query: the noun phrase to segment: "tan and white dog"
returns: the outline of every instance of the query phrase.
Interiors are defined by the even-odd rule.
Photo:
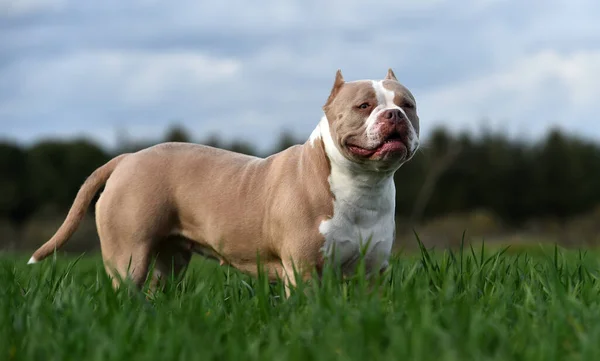
[[[308,141],[263,159],[201,145],[182,143],[162,143],[134,153],[119,155],[92,173],[82,186],[64,222],[53,237],[33,254],[30,263],[41,261],[64,244],[77,228],[94,196],[105,183],[105,188],[96,205],[96,219],[102,255],[107,272],[113,276],[115,286],[119,286],[119,280],[128,277],[139,287],[146,281],[150,262],[156,261],[153,283],[172,270],[183,273],[194,251],[248,273],[256,275],[258,258],[271,279],[282,277],[288,285],[295,285],[294,270],[306,279],[328,259],[348,274],[357,263],[363,242],[369,241],[364,256],[368,272],[378,272],[387,266],[395,235],[395,188],[393,177],[396,170],[413,156],[419,147],[419,120],[413,95],[398,81],[390,68],[385,79],[345,82],[339,69],[329,98],[323,108],[324,114]]]

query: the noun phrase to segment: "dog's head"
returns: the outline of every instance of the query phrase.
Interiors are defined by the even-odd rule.
[[[343,158],[362,168],[375,171],[395,171],[405,162],[411,159],[419,147],[419,118],[417,114],[415,99],[409,90],[398,81],[390,68],[386,77],[382,80],[365,80],[345,82],[339,69],[337,72],[334,84],[328,99],[323,108],[326,118],[332,143]]]

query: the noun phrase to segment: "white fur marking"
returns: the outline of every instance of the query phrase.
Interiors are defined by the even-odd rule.
[[[394,102],[395,92],[391,90],[387,89],[383,86],[383,81],[377,81],[373,80],[371,82],[376,94],[378,105],[373,110],[366,121],[366,134],[369,145],[376,145],[379,141],[379,137],[377,133],[377,119],[381,112],[390,109],[397,109],[401,111],[406,119],[409,119],[404,109],[398,106]],[[410,122],[408,122],[410,135],[410,153],[414,154],[419,145],[418,137],[414,128]]]
[[[27,263],[28,265],[30,264],[34,264],[38,262],[35,258],[35,257],[32,256]]]
[[[317,139],[321,138],[321,132],[319,124],[317,124],[316,128],[313,130],[309,138],[310,143],[314,148],[314,143]]]
[[[319,232],[325,236],[325,243],[322,250],[328,258],[335,252],[335,261],[342,265],[346,269],[354,266],[360,253],[360,248],[370,241],[365,253],[365,261],[371,270],[376,271],[387,263],[394,240],[394,231],[395,189],[392,174],[378,175],[361,171],[356,164],[344,157],[335,145],[330,133],[328,121],[324,115],[320,123],[320,134],[324,142],[326,152],[330,160],[331,166],[331,173],[328,179],[332,192],[335,196],[333,214],[332,218],[321,223],[319,227]]]
[[[380,113],[388,109],[400,109],[406,117],[406,114],[403,109],[394,104],[394,99],[395,95],[394,91],[389,90],[384,87],[382,81],[371,81],[373,87],[375,91],[378,103],[369,116],[366,121],[367,127],[367,135],[369,136],[375,131],[376,121]]]

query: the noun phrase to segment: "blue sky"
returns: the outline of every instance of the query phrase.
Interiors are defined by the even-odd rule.
[[[596,0],[535,1],[463,0],[377,1],[373,3],[351,0],[190,1],[92,0],[0,0],[0,137],[28,143],[47,137],[89,136],[108,146],[114,145],[120,131],[132,138],[159,138],[173,121],[182,124],[199,140],[216,133],[227,139],[239,138],[267,148],[282,129],[306,139],[318,121],[337,68],[341,68],[347,80],[383,77],[389,66],[416,97],[424,136],[440,123],[453,130],[479,130],[483,124],[513,136],[532,138],[543,136],[551,125],[600,141],[600,126],[596,125],[600,106],[600,3]]]

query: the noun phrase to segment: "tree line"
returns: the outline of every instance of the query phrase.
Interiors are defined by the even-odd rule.
[[[532,218],[549,218],[561,222],[574,215],[589,211],[600,203],[600,144],[552,129],[543,138],[532,143],[513,139],[499,133],[489,132],[478,135],[467,133],[454,134],[438,127],[428,138],[414,158],[396,173],[397,197],[397,216],[410,224],[418,223],[444,214],[482,209],[492,212],[507,224],[517,227]],[[91,172],[117,154],[143,148],[157,142],[122,144],[118,150],[112,152],[87,139],[69,140],[44,140],[30,146],[7,142],[0,142],[0,220],[7,222],[17,229],[39,214],[49,210],[63,217],[71,205],[80,186]],[[196,142],[253,155],[264,156],[305,141],[283,132],[276,147],[266,154],[260,154],[252,144],[240,141],[226,142],[214,136]],[[185,129],[176,126],[169,129],[161,141],[193,141]]]

